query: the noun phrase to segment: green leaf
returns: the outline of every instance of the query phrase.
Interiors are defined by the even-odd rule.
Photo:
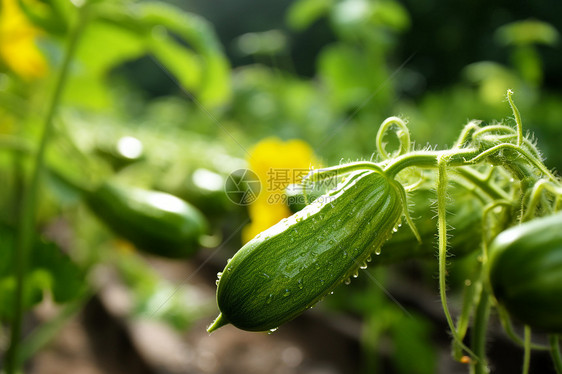
[[[391,86],[384,86],[388,76],[384,66],[376,65],[375,58],[380,57],[375,53],[354,48],[344,43],[340,43],[324,48],[319,58],[318,72],[322,82],[326,84],[330,97],[331,104],[335,107],[345,110],[360,105],[372,94],[376,93],[375,100],[370,101],[370,105],[379,102],[386,102],[392,93]]]
[[[139,57],[144,54],[146,49],[143,36],[128,27],[126,23],[122,25],[108,22],[103,19],[90,23],[84,33],[83,38],[78,48],[74,64],[72,66],[73,77],[69,80],[65,90],[65,101],[71,103],[93,108],[102,108],[110,105],[105,79],[110,69],[126,61]]]
[[[57,35],[63,35],[68,31],[69,21],[74,7],[70,1],[54,0],[46,0],[39,2],[34,1],[31,5],[29,1],[18,0],[18,5],[26,16],[35,26],[39,27],[48,32]]]
[[[404,316],[393,324],[392,329],[393,334],[394,352],[392,358],[395,366],[399,373],[410,374],[431,374],[436,372],[436,353],[433,345],[428,343],[431,339],[430,334],[429,323],[420,317],[412,316]]]
[[[373,6],[372,20],[374,24],[385,26],[397,31],[401,31],[407,29],[410,25],[410,19],[407,10],[400,3],[393,1],[377,1]]]
[[[229,64],[223,53],[222,48],[210,24],[202,18],[196,15],[182,11],[172,6],[161,3],[145,3],[140,5],[140,19],[144,27],[150,29],[149,40],[151,51],[177,79],[184,89],[195,94],[204,105],[212,107],[224,104],[230,97],[230,69]],[[162,28],[179,38],[180,43],[173,47],[170,36],[163,36]],[[187,51],[194,51],[201,57],[198,61],[194,58],[195,54],[191,52],[177,53],[180,45]],[[155,46],[155,42],[164,42],[166,46]],[[200,68],[195,67],[200,64]]]
[[[159,29],[151,33],[150,42],[150,50],[156,57],[177,79],[180,85],[188,89],[200,87],[202,83],[203,71],[203,62],[199,56],[176,41],[172,36],[167,33],[165,29]]]
[[[559,32],[551,25],[545,22],[534,20],[525,20],[510,23],[503,26],[498,29],[495,36],[500,43],[504,45],[518,45],[543,44],[552,46],[556,44],[559,38]]]
[[[25,308],[29,308],[42,300],[43,292],[49,290],[53,296],[54,302],[63,303],[75,299],[83,292],[85,285],[82,272],[71,260],[68,256],[64,254],[56,244],[41,240],[37,240],[34,245],[26,281],[27,286],[24,301]],[[15,251],[15,230],[7,226],[0,225],[0,318],[10,316],[13,311],[14,295],[16,284],[16,276],[14,263]]]
[[[287,14],[287,22],[290,27],[295,30],[300,31],[304,30],[316,21],[327,14],[329,10],[334,4],[334,0],[299,0],[290,7]]]

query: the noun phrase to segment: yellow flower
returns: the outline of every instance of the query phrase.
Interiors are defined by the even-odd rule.
[[[244,243],[250,240],[259,233],[275,224],[283,218],[290,216],[291,212],[285,201],[285,188],[290,184],[300,182],[302,177],[308,173],[315,161],[314,153],[308,144],[301,140],[292,140],[284,142],[276,138],[266,138],[258,143],[251,151],[248,161],[250,169],[258,175],[261,185],[261,192],[255,201],[248,207],[251,223],[245,227],[242,233],[242,239]]]
[[[31,25],[17,3],[17,0],[0,0],[2,5],[0,9],[0,58],[6,66],[19,76],[26,79],[36,78],[45,75],[47,69],[47,65],[45,59],[35,44],[36,39],[40,34],[40,30]]]

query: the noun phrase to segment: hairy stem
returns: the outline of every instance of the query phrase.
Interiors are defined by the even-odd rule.
[[[465,350],[474,360],[479,361],[478,357],[464,344],[458,334],[456,329],[448,307],[446,292],[446,269],[447,247],[446,209],[446,191],[447,181],[446,174],[447,160],[440,158],[438,162],[437,200],[438,212],[438,227],[439,249],[438,253],[439,273],[439,281],[440,297],[444,313],[452,335],[458,346]]]

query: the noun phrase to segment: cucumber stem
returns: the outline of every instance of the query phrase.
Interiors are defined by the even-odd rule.
[[[222,313],[220,313],[211,325],[207,328],[207,332],[210,333],[211,333],[223,326],[228,324],[230,322],[228,321],[227,321],[225,317],[223,317]]]
[[[481,361],[462,341],[456,329],[448,307],[446,292],[446,269],[447,247],[446,204],[446,188],[447,184],[446,169],[449,161],[441,157],[438,161],[437,201],[438,213],[438,227],[439,249],[438,254],[439,276],[439,289],[442,306],[449,328],[454,339],[458,346],[464,350],[477,362]]]

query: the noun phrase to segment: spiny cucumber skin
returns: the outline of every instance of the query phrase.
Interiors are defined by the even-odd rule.
[[[562,211],[553,215],[534,219],[530,221],[504,231],[497,236],[490,246],[488,266],[490,283],[495,297],[509,312],[513,316],[527,325],[549,333],[562,333]]]
[[[313,305],[354,273],[367,259],[392,233],[401,216],[403,210],[398,189],[403,187],[377,171],[360,171],[352,174],[341,188],[321,197],[307,207],[263,232],[240,249],[226,266],[219,281],[217,291],[217,301],[221,314],[211,331],[228,322],[241,329],[251,331],[264,331],[273,329],[294,318]]]

